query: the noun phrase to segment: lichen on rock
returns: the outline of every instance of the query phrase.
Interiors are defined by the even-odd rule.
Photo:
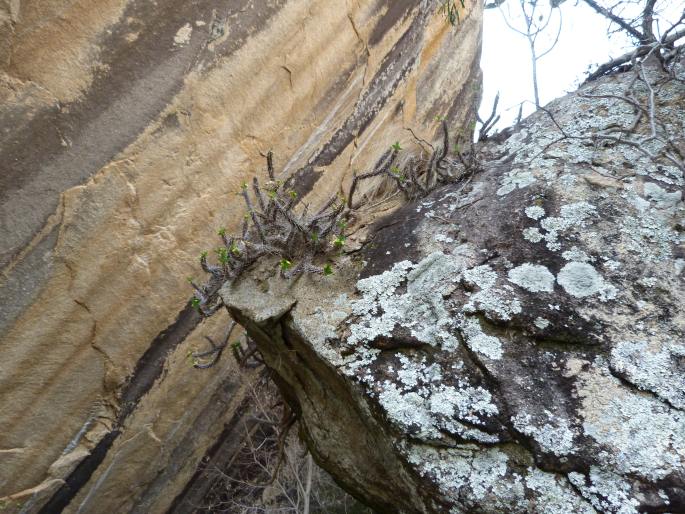
[[[655,164],[646,155],[618,145],[592,146],[581,135],[627,119],[630,110],[614,99],[590,100],[576,93],[550,104],[549,113],[575,137],[553,145],[555,127],[547,113],[534,114],[503,142],[484,147],[482,169],[468,185],[452,184],[391,213],[370,227],[370,241],[344,256],[340,266],[346,276],[324,287],[312,277],[287,286],[269,277],[270,295],[286,289],[295,302],[275,325],[257,330],[265,350],[279,356],[268,362],[288,384],[291,400],[301,410],[307,441],[336,474],[353,460],[361,476],[381,476],[381,483],[353,484],[351,489],[374,505],[392,503],[398,512],[564,513],[600,513],[677,512],[685,510],[685,385],[682,378],[685,349],[685,289],[683,285],[682,178],[674,168]],[[237,299],[251,294],[247,282],[223,288],[225,304],[240,317],[247,312]],[[591,86],[608,96],[620,90],[626,77],[619,74]],[[319,390],[333,390],[351,403],[344,413],[327,407],[333,400]],[[354,443],[360,438],[387,443],[383,450]],[[684,93],[682,86],[669,82],[673,100]],[[670,116],[683,118],[682,103],[671,106]],[[641,173],[624,173],[627,161]],[[318,370],[314,380],[303,370]]]
[[[581,298],[599,293],[602,299],[613,299],[616,295],[616,288],[610,285],[606,285],[602,278],[593,266],[587,263],[573,261],[565,265],[558,273],[557,280],[567,293],[573,296]]]
[[[527,263],[522,264],[508,271],[508,280],[531,292],[552,292],[554,288],[554,284],[555,278],[545,266]]]

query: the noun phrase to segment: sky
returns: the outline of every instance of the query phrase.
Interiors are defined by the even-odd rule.
[[[582,1],[567,1],[554,11],[561,11],[562,28],[559,40],[552,51],[538,61],[538,79],[540,102],[543,106],[554,99],[576,89],[584,79],[589,65],[592,71],[596,66],[624,53],[632,46],[629,39],[621,34],[607,35],[608,21],[596,13]],[[505,4],[499,8],[485,10],[483,44],[481,63],[484,76],[483,99],[480,110],[481,119],[489,117],[496,92],[500,92],[499,111],[501,119],[496,128],[504,128],[512,124],[517,117],[520,102],[524,102],[523,117],[534,111],[530,56],[527,39],[507,26],[504,20],[505,15],[513,26],[523,29],[523,19],[520,13],[519,0],[506,0]],[[539,35],[537,48],[544,52],[557,35],[559,12],[554,12],[552,20],[545,33]],[[677,19],[685,6],[685,2],[681,0],[663,0],[657,4],[669,11],[665,14],[668,19]],[[546,14],[550,9],[546,0],[540,0],[540,12]]]

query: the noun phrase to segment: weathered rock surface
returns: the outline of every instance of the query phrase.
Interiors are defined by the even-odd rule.
[[[163,512],[191,477],[200,458],[237,414],[249,378],[239,377],[230,359],[206,373],[192,370],[185,359],[189,348],[202,347],[204,334],[220,339],[227,320],[205,323],[185,304],[190,293],[185,277],[198,273],[197,258],[222,224],[230,230],[240,221],[242,206],[232,200],[242,181],[263,167],[263,155],[272,148],[282,175],[298,172],[300,191],[310,203],[329,196],[354,170],[365,170],[393,141],[406,139],[411,128],[419,137],[432,138],[438,113],[464,125],[479,95],[480,2],[468,2],[458,29],[446,25],[436,2],[371,0],[358,2],[164,0],[155,2],[133,0],[73,1],[6,0],[0,3],[0,299],[0,497],[9,511]]]
[[[222,298],[257,342],[288,400],[300,414],[303,433],[319,463],[355,493],[383,512],[579,513],[685,512],[685,250],[682,170],[667,163],[657,164],[636,148],[621,144],[596,145],[586,136],[611,126],[630,126],[633,107],[610,96],[622,94],[630,75],[619,75],[588,85],[584,91],[607,96],[601,99],[571,94],[531,117],[505,141],[485,148],[484,169],[469,181],[448,186],[377,221],[366,244],[339,259],[334,277],[306,276],[291,284],[275,275],[275,263],[267,263],[222,289]],[[685,86],[674,82],[660,87],[658,111],[670,134],[681,139],[685,131]],[[570,137],[552,144],[561,135],[551,116]]]

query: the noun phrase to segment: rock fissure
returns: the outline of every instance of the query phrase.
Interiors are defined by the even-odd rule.
[[[658,401],[667,404],[670,409],[677,410],[685,413],[685,409],[684,407],[673,404],[671,400],[655,391],[650,390],[640,386],[639,384],[632,381],[623,374],[619,372],[610,365],[609,364],[608,369],[612,376],[617,379],[627,388],[633,390],[638,390]]]
[[[174,324],[161,333],[151,345],[147,352],[142,356],[130,378],[126,389],[119,399],[116,418],[109,430],[93,447],[87,457],[80,461],[73,471],[64,478],[63,485],[56,490],[38,512],[46,514],[63,510],[88,482],[90,478],[107,456],[108,452],[122,431],[124,423],[135,408],[140,400],[162,373],[166,353],[182,342],[187,335],[200,321],[200,316],[189,306],[180,313]],[[103,352],[103,358],[108,358]]]

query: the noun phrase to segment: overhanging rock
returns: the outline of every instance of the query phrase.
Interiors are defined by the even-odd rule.
[[[673,165],[657,164],[633,146],[597,145],[583,136],[630,119],[632,108],[608,95],[620,95],[629,77],[619,75],[588,86],[601,100],[570,94],[528,120],[505,141],[485,147],[482,171],[469,182],[450,185],[377,221],[361,248],[339,257],[332,277],[306,275],[291,283],[276,276],[277,262],[265,262],[220,292],[225,302],[256,341],[287,399],[300,416],[303,434],[319,463],[354,493],[383,512],[584,513],[679,512],[685,510],[685,312],[682,171]],[[684,89],[675,82],[662,89],[663,121],[682,135]],[[557,123],[572,137],[560,141]]]

